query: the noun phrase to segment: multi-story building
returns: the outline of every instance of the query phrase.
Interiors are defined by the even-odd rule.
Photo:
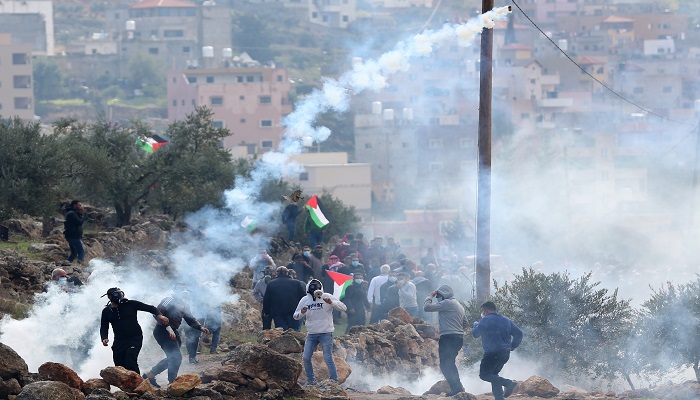
[[[309,20],[314,23],[328,27],[346,29],[357,17],[357,11],[356,0],[308,0],[308,4]]]
[[[32,48],[31,44],[13,44],[11,36],[7,34],[0,34],[0,114],[3,118],[18,117],[27,121],[32,121],[34,118],[34,111],[31,56]]]
[[[208,69],[192,69],[169,71],[167,81],[168,117],[171,121],[184,119],[186,115],[192,113],[196,106],[207,106],[213,110],[214,125],[225,127],[231,131],[232,135],[224,139],[224,146],[229,149],[239,146],[247,147],[247,154],[256,154],[278,147],[283,130],[282,120],[292,109],[288,94],[291,88],[286,69],[257,66]]]
[[[33,53],[51,56],[55,54],[54,45],[54,35],[53,2],[50,0],[5,0],[0,2],[0,34],[6,33],[12,34],[16,43],[31,44]]]
[[[325,191],[342,201],[345,205],[354,207],[361,218],[365,219],[369,217],[372,205],[371,174],[371,166],[367,163],[349,163],[347,153],[341,152],[308,152],[293,157],[291,160],[303,166],[303,171],[287,180],[292,186],[299,186],[307,197],[321,194]]]

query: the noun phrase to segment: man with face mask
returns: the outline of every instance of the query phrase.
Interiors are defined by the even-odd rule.
[[[143,341],[142,331],[137,319],[137,311],[143,311],[152,313],[160,324],[168,324],[169,320],[154,306],[133,300],[129,300],[124,297],[124,292],[115,287],[109,289],[106,294],[110,301],[103,310],[101,315],[100,334],[103,346],[108,346],[109,342],[108,335],[109,325],[111,324],[114,331],[114,343],[112,347],[114,364],[139,373],[138,357]]]
[[[317,245],[313,248],[312,252],[308,246],[304,248],[304,255],[309,250],[309,254],[305,255],[308,257],[310,266],[314,272],[314,277],[319,279],[322,277],[323,259],[323,245]]]
[[[367,292],[364,280],[364,275],[359,272],[353,275],[353,284],[348,287],[345,292],[345,296],[342,301],[347,305],[347,326],[345,333],[347,334],[353,326],[363,326],[366,322],[366,311],[370,306],[367,296]]]
[[[483,355],[480,365],[479,377],[483,380],[491,383],[495,400],[502,400],[506,397],[510,396],[517,385],[516,381],[499,376],[500,371],[509,359],[510,352],[515,350],[522,342],[523,334],[519,327],[506,317],[498,314],[496,306],[493,302],[489,301],[481,305],[482,316],[481,320],[474,323],[472,333],[473,338],[481,337],[482,341]]]
[[[300,280],[305,284],[314,277],[314,271],[304,259],[304,255],[296,252],[293,256],[293,260],[285,267],[290,271],[292,270],[296,272],[296,279]]]
[[[458,301],[454,299],[453,289],[447,285],[443,285],[433,292],[425,300],[423,307],[425,312],[438,312],[438,326],[440,335],[439,342],[439,357],[440,369],[452,390],[445,395],[452,396],[464,391],[455,362],[456,357],[463,345],[463,336],[468,323],[464,308]]]
[[[335,327],[333,321],[333,311],[346,311],[347,308],[345,304],[330,294],[323,292],[323,286],[319,280],[313,279],[306,285],[307,293],[299,302],[293,316],[296,321],[306,317],[307,332],[302,359],[307,380],[305,386],[314,385],[316,381],[311,360],[313,353],[317,346],[321,344],[324,360],[328,368],[330,379],[337,382],[338,378],[332,352],[333,344],[333,334]]]
[[[399,290],[399,286],[397,284],[397,272],[392,270],[389,273],[387,280],[380,288],[380,293],[382,308],[382,315],[380,319],[384,319],[387,315],[390,310],[396,307],[400,306]]]
[[[68,277],[66,271],[61,268],[57,268],[52,271],[51,278],[51,283],[57,284],[61,287],[67,290],[76,288],[83,285],[82,281],[77,277]],[[44,291],[48,291],[48,286],[44,287]]]

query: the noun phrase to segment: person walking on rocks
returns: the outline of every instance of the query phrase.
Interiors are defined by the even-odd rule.
[[[67,259],[68,263],[72,263],[77,258],[78,264],[82,264],[84,259],[85,253],[84,247],[82,242],[83,228],[82,228],[85,210],[80,200],[72,200],[70,204],[66,209],[63,234],[69,245],[70,253]]]
[[[465,390],[461,383],[455,361],[458,354],[463,345],[463,336],[468,324],[467,318],[463,307],[454,297],[453,289],[447,285],[442,285],[436,290],[432,292],[430,296],[426,298],[423,306],[424,312],[438,312],[438,325],[440,336],[438,344],[439,346],[439,361],[440,369],[452,390],[445,395],[449,396],[453,396]]]
[[[183,358],[180,350],[181,344],[181,340],[178,330],[184,319],[189,326],[208,335],[210,331],[199,323],[191,313],[187,302],[188,292],[184,291],[176,296],[169,296],[163,299],[157,307],[160,312],[167,317],[168,322],[164,323],[159,321],[154,328],[153,332],[153,336],[167,357],[160,361],[149,371],[141,375],[145,379],[149,379],[150,383],[156,388],[160,387],[155,380],[156,376],[167,369],[168,373],[168,382],[171,383],[177,378],[179,369]]]
[[[143,311],[152,313],[160,324],[168,324],[169,320],[154,306],[143,303],[139,301],[126,299],[122,290],[116,287],[109,289],[106,294],[110,301],[103,310],[101,315],[100,334],[103,346],[109,346],[108,334],[110,323],[114,331],[114,343],[112,347],[114,364],[136,372],[140,374],[138,363],[138,356],[142,346],[143,334],[137,319],[137,311]]]
[[[523,336],[522,330],[508,318],[498,314],[496,306],[493,302],[489,301],[481,305],[482,316],[481,320],[474,323],[472,333],[473,338],[481,337],[484,356],[481,360],[479,378],[492,384],[492,392],[496,400],[502,400],[506,397],[510,396],[517,385],[516,381],[499,376],[500,371],[509,359],[510,352],[515,350],[521,343]]]
[[[346,305],[331,294],[323,292],[323,286],[319,280],[313,279],[306,285],[307,293],[299,302],[293,316],[296,321],[306,317],[307,334],[302,358],[307,380],[305,385],[316,385],[316,379],[311,361],[313,353],[319,343],[321,344],[325,363],[328,368],[330,380],[338,381],[337,371],[332,355],[334,326],[333,319],[333,311],[347,311]]]

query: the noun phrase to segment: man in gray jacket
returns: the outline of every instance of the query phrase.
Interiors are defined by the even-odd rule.
[[[455,361],[458,354],[463,345],[463,336],[468,324],[464,308],[454,297],[453,289],[447,285],[442,285],[429,296],[425,300],[423,308],[424,312],[438,312],[438,324],[440,336],[439,341],[439,355],[440,369],[452,390],[445,395],[453,396],[465,390],[461,383]]]

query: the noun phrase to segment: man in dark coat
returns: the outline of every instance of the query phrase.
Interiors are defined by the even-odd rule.
[[[69,245],[70,251],[67,261],[70,263],[77,258],[79,264],[83,263],[85,253],[82,241],[83,229],[82,230],[83,221],[83,217],[85,210],[80,200],[73,200],[66,209],[63,234]]]
[[[288,232],[287,239],[289,242],[293,242],[295,234],[296,222],[297,217],[301,212],[299,208],[296,203],[289,203],[285,208],[282,215],[282,221],[286,228]]]
[[[399,288],[397,285],[397,271],[390,271],[388,279],[380,288],[380,293],[381,303],[383,306],[383,316],[379,319],[383,319],[388,313],[392,309],[400,306],[399,292]]]
[[[287,269],[296,271],[296,278],[304,283],[304,285],[312,279],[315,278],[315,272],[311,267],[304,259],[303,255],[299,253],[295,253],[293,256],[293,261],[287,265]]]
[[[303,285],[300,285],[298,280],[292,279],[289,275],[289,270],[285,267],[277,267],[277,277],[273,279],[268,283],[263,299],[263,315],[271,316],[276,326],[284,329],[282,330],[292,329],[296,331],[300,331],[300,321],[293,318],[293,315],[299,302],[306,294]]]
[[[365,288],[364,277],[363,273],[358,272],[354,274],[353,278],[354,282],[346,289],[344,297],[342,301],[346,304],[347,308],[346,312],[348,321],[345,333],[348,333],[353,326],[363,326],[366,322],[366,311],[370,306],[367,296],[367,289]]]

